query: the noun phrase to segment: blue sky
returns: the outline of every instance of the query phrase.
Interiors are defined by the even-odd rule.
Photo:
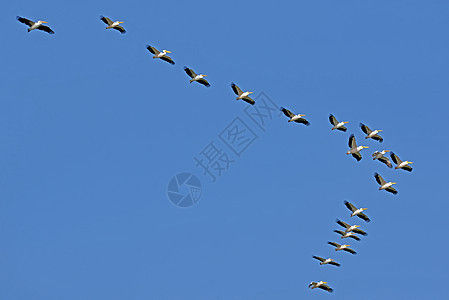
[[[447,138],[449,39],[447,34],[449,5],[446,1],[348,1],[292,1],[160,2],[111,0],[94,2],[26,1],[4,3],[0,12],[3,28],[2,35],[0,85],[0,299],[16,300],[43,299],[208,299],[217,300],[332,298],[343,299],[387,299],[440,299],[448,276],[447,194],[448,172],[443,157],[449,144]],[[213,183],[193,161],[211,141],[225,149],[218,135],[238,116],[258,137],[239,157],[229,152],[234,162]],[[295,112],[306,114],[312,126],[288,123],[285,117],[274,116],[262,132],[245,113],[246,103],[236,102],[230,86],[231,81]],[[203,186],[201,199],[190,208],[178,208],[167,199],[167,184],[180,171],[196,174]],[[326,241],[342,241],[334,232],[336,218],[362,226],[369,234],[360,241],[348,241],[359,254],[336,253]],[[369,157],[374,150],[391,149],[403,159],[415,162],[413,173],[391,169]],[[48,21],[55,35],[37,31],[27,33],[26,26],[15,20],[16,15]],[[367,146],[359,163],[346,154],[349,134],[354,133],[359,143]],[[344,200],[366,208],[372,222],[367,224],[349,217]],[[172,51],[176,66],[152,59],[145,44]],[[208,75],[212,88],[189,83],[183,65]],[[358,122],[383,131],[384,144],[364,139]],[[373,172],[397,183],[397,196],[379,190]],[[98,16],[102,15],[125,22],[126,35],[107,29]],[[349,123],[347,133],[330,131],[329,113]],[[332,294],[306,288],[310,281],[327,281],[336,291]],[[343,267],[320,266],[311,255],[335,257]]]

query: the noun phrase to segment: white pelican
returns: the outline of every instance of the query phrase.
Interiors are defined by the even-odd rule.
[[[349,138],[349,140],[348,144],[351,149],[345,154],[349,155],[347,154],[352,154],[353,157],[356,158],[357,161],[359,161],[362,159],[362,155],[358,152],[365,148],[370,148],[367,146],[357,146],[356,141],[356,140],[353,134],[351,134]]]
[[[316,282],[312,281],[309,285],[308,287],[312,289],[319,288],[332,293],[333,291],[334,290],[327,285],[325,284],[328,282],[324,282],[322,281]]]
[[[351,231],[348,232],[344,231],[346,232],[339,230],[334,230],[334,232],[340,234],[342,239],[345,238],[352,238],[358,241],[360,241],[360,239],[355,233]]]
[[[184,66],[184,70],[187,74],[187,75],[191,77],[190,83],[194,82],[195,81],[206,86],[206,87],[210,87],[210,86],[209,82],[203,77],[205,77],[208,75],[201,74],[197,75],[192,69],[185,67]]]
[[[398,156],[392,152],[391,155],[390,155],[394,163],[398,165],[394,168],[397,169],[402,169],[410,172],[412,171],[412,167],[408,165],[414,163],[409,161],[404,161],[400,160]]]
[[[320,265],[322,265],[329,264],[334,265],[338,267],[340,267],[340,264],[334,261],[333,259],[329,258],[326,259],[321,257],[315,256],[312,257],[315,259],[316,259],[320,261]]]
[[[352,211],[351,217],[356,216],[362,219],[367,222],[371,222],[370,221],[369,217],[364,214],[363,211],[367,210],[367,208],[358,208],[354,206],[354,205],[347,201],[344,201],[345,206],[350,210]]]
[[[333,125],[332,130],[336,129],[342,131],[346,132],[347,130],[347,128],[343,125],[348,123],[350,122],[338,122],[336,118],[331,113],[329,116],[330,123]]]
[[[376,159],[387,165],[390,168],[392,168],[392,165],[388,157],[383,156],[388,152],[390,152],[390,150],[383,150],[381,151],[376,151],[372,154],[373,160],[377,160]]]
[[[105,28],[108,29],[115,29],[119,31],[123,34],[127,32],[126,31],[120,24],[124,23],[125,22],[117,21],[113,22],[112,20],[106,17],[102,16],[101,15],[101,19],[105,24],[109,25]]]
[[[371,138],[378,141],[382,143],[383,142],[383,138],[379,135],[377,134],[382,131],[384,130],[372,130],[367,126],[362,123],[360,123],[360,126],[363,132],[368,135],[364,138],[366,139]]]
[[[166,50],[162,50],[162,52],[161,52],[154,47],[147,45],[146,47],[148,51],[154,54],[153,59],[158,58],[159,58],[173,65],[175,64],[175,63],[170,56],[166,55],[167,53],[171,53],[171,51]]]
[[[358,228],[361,226],[357,225],[350,225],[342,221],[337,219],[336,222],[341,226],[345,228],[345,232],[349,232],[352,231],[355,233],[360,234],[366,236],[367,234],[366,232]]]
[[[376,180],[380,186],[379,189],[380,190],[385,190],[391,193],[395,194],[399,193],[391,186],[397,183],[393,182],[387,182],[377,173],[374,174]]]
[[[46,32],[50,34],[54,34],[54,31],[49,27],[41,24],[47,23],[49,22],[39,20],[36,22],[30,20],[19,16],[18,16],[16,17],[18,21],[25,24],[29,26],[28,31],[29,32],[35,29],[41,30]]]
[[[337,251],[341,250],[346,251],[352,254],[358,254],[353,249],[349,248],[350,245],[345,244],[341,245],[335,242],[329,242],[327,243],[335,247],[335,251]]]
[[[251,98],[248,96],[254,92],[252,92],[246,91],[248,92],[243,92],[236,84],[232,82],[231,85],[232,88],[234,92],[238,97],[237,96],[236,100],[243,100],[248,103],[252,105],[256,104],[255,103],[255,101]]]
[[[288,122],[294,122],[301,123],[307,126],[308,126],[311,124],[304,118],[301,117],[305,116],[307,115],[298,114],[296,115],[294,114],[289,110],[283,107],[281,107],[281,110],[284,114],[285,115],[290,118]]]

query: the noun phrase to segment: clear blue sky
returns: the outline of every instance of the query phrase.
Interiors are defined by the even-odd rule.
[[[362,292],[364,299],[442,299],[449,274],[448,199],[447,134],[449,43],[448,1],[385,0],[261,1],[127,1],[21,1],[4,3],[0,12],[2,23],[0,62],[0,300],[119,299],[193,300],[301,299],[359,299]],[[212,141],[221,147],[219,134],[238,116],[251,128],[258,137],[239,157],[229,153],[234,162],[213,184],[195,165],[194,158]],[[275,116],[263,133],[245,114],[246,102],[236,102],[229,82],[235,81],[242,89],[265,93],[277,104],[306,115],[312,126],[287,123],[287,118]],[[190,208],[178,208],[167,199],[167,185],[173,174],[190,171],[200,178],[203,188],[200,201]],[[361,225],[369,234],[360,241],[348,241],[359,254],[336,253],[326,241],[342,241],[334,232],[336,218]],[[415,162],[413,173],[391,169],[369,158],[373,150],[392,149],[403,159]],[[48,21],[55,35],[39,31],[27,33],[26,26],[15,20],[16,15]],[[349,134],[354,132],[360,144],[370,146],[359,163],[346,154]],[[152,59],[145,44],[172,51],[176,66]],[[370,223],[351,219],[343,200],[368,208]],[[212,88],[189,83],[183,65],[208,75]],[[383,130],[384,144],[364,139],[358,122]],[[373,172],[397,183],[397,196],[379,190]],[[99,19],[100,14],[123,22],[128,34],[106,29]],[[347,133],[330,131],[329,112],[341,120],[349,121]],[[336,291],[332,294],[306,288],[310,281],[327,281]],[[335,257],[343,267],[320,266],[311,255]]]

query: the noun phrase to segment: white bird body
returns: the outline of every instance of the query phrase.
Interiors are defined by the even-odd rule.
[[[345,234],[340,237],[343,238],[348,238],[354,235],[355,235],[355,233],[351,231],[346,231],[343,233]]]
[[[357,161],[360,161],[362,158],[361,154],[359,152],[365,148],[370,148],[367,146],[357,146],[355,137],[353,136],[355,135],[351,135],[349,138],[348,146],[350,147],[350,150],[346,152],[347,155],[352,154],[353,157],[356,158]]]
[[[38,20],[38,21],[33,24],[29,29],[28,27],[28,31],[34,30],[40,27],[43,24],[48,22]]]
[[[340,122],[331,129],[333,130],[338,129],[343,127],[346,123],[349,123],[347,122]]]
[[[361,213],[365,210],[367,210],[365,208],[362,208],[358,209],[354,212],[351,214],[351,217],[355,216]]]
[[[237,100],[240,100],[248,96],[252,93],[254,92],[250,92],[248,91],[243,93],[237,97]]]
[[[362,146],[357,146],[356,148],[352,148],[346,153],[349,154],[354,154],[359,152],[363,149],[368,147]]]
[[[295,115],[292,117],[291,118],[288,122],[292,122],[298,120],[302,118],[302,116],[306,116],[307,115],[298,114],[296,115]]]
[[[388,182],[386,183],[379,188],[379,190],[381,190],[386,189],[390,187],[394,184],[396,183],[393,182]]]
[[[384,130],[375,130],[373,131],[366,136],[365,139],[371,138],[380,132]]]
[[[166,56],[167,53],[171,53],[172,52],[165,50],[161,50],[163,51],[159,53],[156,55],[152,57],[155,58],[160,58],[164,56]]]
[[[381,150],[383,151],[378,152],[380,151],[375,151],[377,152],[373,153],[373,160],[374,160],[378,159],[382,157],[388,152],[390,152],[390,150]]]
[[[320,261],[320,265],[328,264],[333,261],[331,258],[327,258],[325,261],[321,262]]]
[[[396,165],[395,169],[399,169],[404,167],[410,164],[411,163],[413,163],[408,161],[405,161],[401,162],[397,167]]]
[[[208,75],[198,74],[200,75],[197,75],[189,81],[192,83],[193,81],[197,81],[201,79],[202,79]]]
[[[345,230],[345,234],[346,233],[350,232],[358,228],[359,227],[361,226],[358,225],[353,225],[349,227]]]

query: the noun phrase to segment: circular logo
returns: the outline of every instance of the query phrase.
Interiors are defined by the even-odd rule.
[[[190,173],[180,173],[175,176],[171,178],[167,187],[167,194],[169,199],[175,206],[182,207],[188,207],[192,206],[198,202],[201,196],[202,190],[202,186],[200,180],[194,175]]]

